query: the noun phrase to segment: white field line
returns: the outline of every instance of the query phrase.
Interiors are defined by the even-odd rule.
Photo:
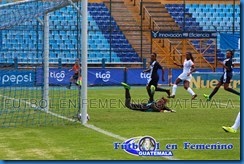
[[[108,131],[102,129],[93,125],[86,123],[88,124],[84,124],[84,126],[95,131],[103,134],[110,137],[123,141],[125,141],[127,138],[121,136]],[[71,119],[61,115],[54,113],[50,111],[46,111],[41,109],[34,105],[29,102],[21,100],[22,102],[27,104],[34,108],[38,109],[49,114],[59,118],[73,122],[77,122],[77,120]],[[181,159],[177,159],[172,156],[163,156],[163,158],[170,160],[179,160]],[[14,101],[20,101],[17,99],[6,96],[4,96],[0,94],[1,97],[10,99]]]

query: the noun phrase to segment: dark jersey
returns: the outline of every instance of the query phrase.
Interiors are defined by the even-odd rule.
[[[144,104],[146,109],[145,112],[161,112],[159,111],[163,110],[164,106],[160,107],[162,108],[157,107],[157,103],[155,102],[151,102],[153,103]]]
[[[224,73],[231,74],[232,74],[233,68],[232,58],[226,58],[223,62],[224,65],[228,67],[228,69],[224,68],[223,72],[224,70]]]
[[[221,76],[220,81],[222,83],[230,83],[231,80],[233,75],[232,76],[233,67],[232,58],[226,58],[223,62],[223,64],[229,69],[223,68],[223,75]]]
[[[154,61],[150,63],[150,75],[151,79],[159,79],[159,77],[158,72],[157,74],[158,69],[162,69],[162,66],[156,61]]]
[[[134,103],[131,103],[131,98],[129,97],[125,99],[125,106],[130,109],[144,112],[161,112],[162,110],[166,110],[170,111],[170,109],[166,106],[167,100],[167,99],[162,98],[163,100],[164,101],[160,100],[158,102],[146,103],[142,103],[138,104]],[[160,106],[157,105],[159,102]]]
[[[154,103],[143,104],[143,108],[145,108],[141,111],[148,112],[159,112],[160,110],[156,108],[155,107],[156,104],[153,102]]]

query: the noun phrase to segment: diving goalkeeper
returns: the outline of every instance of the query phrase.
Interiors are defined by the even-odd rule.
[[[133,110],[145,112],[175,112],[177,111],[173,110],[166,106],[167,100],[168,99],[162,98],[155,102],[149,103],[135,104],[131,103],[131,98],[129,90],[130,90],[130,86],[127,84],[122,82],[121,84],[124,86],[125,90],[125,106],[130,109]]]

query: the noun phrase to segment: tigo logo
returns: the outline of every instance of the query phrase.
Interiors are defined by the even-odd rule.
[[[110,71],[106,71],[105,73],[99,72],[98,72],[95,74],[96,78],[102,79],[104,82],[108,82],[111,76],[110,73]]]
[[[58,79],[56,80],[60,82],[64,80],[65,76],[65,71],[55,72],[57,71],[50,71],[50,78]]]
[[[147,79],[147,82],[149,82],[151,78],[150,75],[150,73],[142,73],[141,71],[140,76],[140,78],[143,79]]]

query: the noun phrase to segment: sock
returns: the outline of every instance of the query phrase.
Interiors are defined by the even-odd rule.
[[[210,99],[218,92],[219,88],[220,87],[215,87],[213,91],[212,92],[209,97]]]
[[[127,98],[131,98],[130,94],[129,89],[125,89],[125,96],[126,100]]]
[[[147,89],[148,96],[150,97],[151,95],[151,90],[149,86]]]
[[[147,92],[149,96],[149,102],[155,101],[154,100],[154,96],[155,95],[151,94],[151,90],[150,87],[148,87]]]
[[[125,106],[130,109],[131,109],[131,98],[130,94],[129,89],[125,89]]]
[[[72,84],[72,82],[70,82],[68,87],[70,88]]]
[[[172,95],[175,95],[177,87],[177,85],[175,83],[172,88]]]
[[[157,86],[156,91],[167,92],[168,90],[167,89],[159,88]]]
[[[192,96],[196,94],[194,92],[189,86],[187,90]]]
[[[151,94],[150,97],[149,101],[152,102],[154,101],[154,94]]]
[[[227,91],[237,95],[240,95],[240,93],[231,88],[226,88],[228,89],[224,89]]]
[[[240,124],[240,112],[239,112],[236,118],[234,125],[231,127],[235,130],[237,130],[239,128]]]

